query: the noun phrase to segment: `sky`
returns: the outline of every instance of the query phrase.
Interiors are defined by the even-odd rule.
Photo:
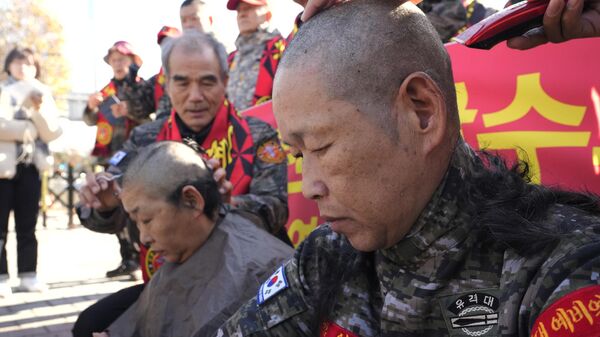
[[[103,59],[109,47],[116,41],[125,40],[131,43],[142,58],[144,63],[139,74],[146,79],[157,73],[160,67],[160,50],[156,42],[156,36],[163,24],[180,28],[179,9],[182,0],[42,0],[50,15],[56,17],[63,27],[65,39],[64,54],[71,68],[70,79],[72,92],[86,94],[99,90],[106,85],[112,76],[112,71]],[[205,0],[213,14],[214,24],[213,29],[218,39],[231,51],[235,48],[234,41],[238,34],[235,12],[226,9],[226,0]],[[285,36],[291,31],[294,19],[302,8],[291,0],[269,0],[273,14],[272,25]],[[506,1],[500,0],[479,0],[486,5],[498,8]]]
[[[89,94],[102,88],[112,77],[112,70],[102,59],[115,41],[125,40],[131,43],[144,62],[139,74],[146,79],[157,73],[160,67],[160,50],[156,42],[156,35],[162,26],[167,25],[180,28],[179,9],[182,0],[45,0],[44,4],[50,15],[54,16],[63,27],[65,39],[64,55],[71,68],[70,81],[73,92]],[[234,41],[238,34],[235,12],[226,10],[226,0],[206,0],[213,15],[215,36],[231,51],[235,48]],[[290,0],[271,0],[273,16],[272,25],[285,36],[291,31],[294,19],[302,8]]]

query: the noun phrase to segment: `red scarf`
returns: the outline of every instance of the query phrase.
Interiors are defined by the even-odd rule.
[[[113,118],[110,116],[105,116],[102,111],[98,111],[98,117],[96,125],[97,127],[97,131],[95,143],[92,153],[93,156],[107,158],[111,156],[111,145],[114,127],[110,122]],[[113,95],[117,95],[117,87],[112,79],[100,92],[104,101]],[[138,125],[128,118],[125,119],[126,136],[128,135],[132,128]]]
[[[251,180],[254,157],[253,140],[246,120],[241,118],[229,102],[225,100],[216,115],[208,135],[201,146],[206,152],[207,156],[220,160],[227,173],[227,179],[234,185],[232,195],[239,195],[248,193]],[[142,245],[140,250],[140,259],[144,280],[147,281],[163,263],[162,258],[158,256],[152,251],[147,249]],[[169,140],[181,142],[182,138],[176,122],[176,113],[173,109],[171,114],[163,126],[156,139],[158,141]]]

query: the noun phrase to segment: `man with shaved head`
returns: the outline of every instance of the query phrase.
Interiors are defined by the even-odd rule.
[[[314,231],[297,249],[296,255],[262,285],[255,298],[251,299],[214,335],[221,336],[565,336],[597,336],[600,329],[600,209],[598,197],[529,184],[526,163],[518,163],[510,169],[501,158],[485,153],[477,154],[462,140],[450,61],[428,18],[414,4],[388,0],[356,0],[338,4],[308,20],[300,29],[283,56],[274,84],[273,107],[283,140],[289,144],[292,155],[303,158],[303,194],[316,201],[325,223]],[[273,284],[272,279],[285,279],[284,284]]]
[[[244,300],[253,295],[259,285],[259,280],[267,276],[293,253],[293,249],[253,224],[254,216],[223,208],[217,183],[202,157],[189,147],[180,143],[168,141],[153,144],[141,150],[124,174],[121,195],[124,208],[140,230],[140,241],[165,259],[165,263],[145,287],[138,300],[108,328],[110,336],[190,336],[194,334],[204,335],[214,332],[225,319],[235,311]]]

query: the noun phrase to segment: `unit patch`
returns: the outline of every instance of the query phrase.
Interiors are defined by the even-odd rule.
[[[440,299],[440,301],[450,336],[476,336],[480,337],[489,336],[496,336],[498,329],[498,311],[499,303],[497,295],[498,290],[485,290],[448,296]]]
[[[273,140],[269,140],[258,147],[257,151],[257,155],[260,160],[266,163],[277,164],[284,162],[286,158],[286,154],[281,146],[277,141]]]

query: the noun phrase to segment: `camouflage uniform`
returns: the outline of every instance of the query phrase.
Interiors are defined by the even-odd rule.
[[[237,50],[231,53],[228,58],[229,66],[229,79],[227,87],[227,92],[228,98],[239,111],[243,110],[271,99],[273,80],[281,55],[285,47],[286,41],[278,31],[270,32],[260,28],[258,31],[248,36],[239,36],[235,42]]]
[[[355,251],[346,238],[337,234],[326,224],[315,230],[299,247],[293,259],[285,264],[284,284],[269,294],[265,291],[275,278],[282,279],[281,274],[268,280],[259,290],[258,296],[246,304],[217,332],[215,336],[314,336],[315,327],[321,327],[320,336],[529,336],[539,315],[553,303],[570,293],[589,286],[596,292],[596,300],[587,301],[589,323],[595,319],[592,329],[600,329],[600,219],[573,207],[557,204],[550,205],[545,222],[559,228],[577,228],[556,242],[542,245],[533,253],[523,254],[491,237],[490,233],[474,226],[477,220],[460,206],[460,198],[468,193],[459,169],[453,166],[406,237],[392,247],[369,253]],[[316,304],[326,298],[329,306],[324,310]],[[342,283],[334,290],[326,288],[335,282]],[[533,331],[534,336],[554,336]],[[556,327],[552,324],[545,326],[547,332]]]
[[[270,142],[279,143],[276,132],[267,124],[257,119],[247,118],[251,135],[254,141],[254,152],[255,156],[252,179],[248,194],[236,196],[237,208],[247,211],[258,216],[257,223],[261,224],[264,229],[272,233],[278,232],[283,226],[287,220],[288,213],[287,202],[287,164],[285,160],[280,163],[269,163],[262,160],[256,154],[256,150],[263,144]],[[118,167],[112,166],[107,171],[117,174],[125,170],[138,148],[154,143],[165,122],[165,117],[135,128],[130,137],[121,150],[128,155],[118,163]],[[99,214],[93,210],[88,218],[81,219],[84,226],[94,231],[108,233],[114,232],[127,216],[121,207],[118,210],[109,214]]]

